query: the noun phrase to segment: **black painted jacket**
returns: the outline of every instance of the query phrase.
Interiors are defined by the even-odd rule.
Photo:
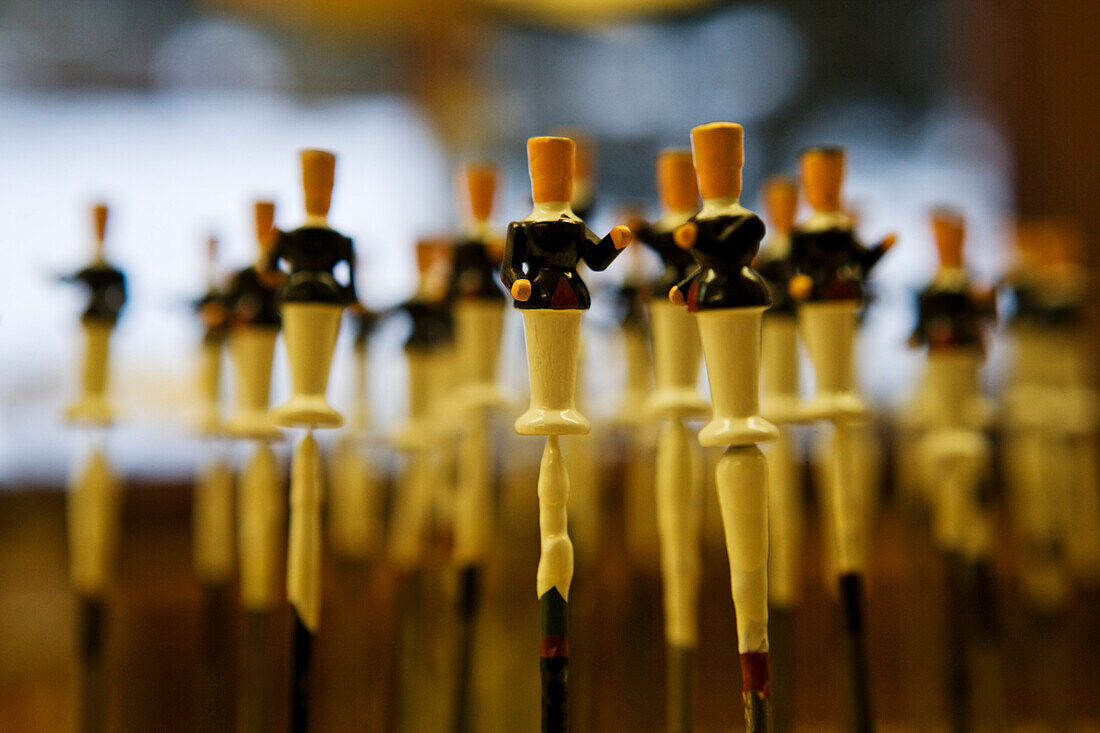
[[[701,219],[694,217],[689,220],[697,226],[696,240],[690,251],[699,268],[676,286],[684,292],[689,312],[714,309],[769,306],[772,302],[768,287],[761,276],[751,268],[751,262],[756,255],[765,233],[765,227],[761,219],[751,212]]]
[[[887,251],[881,244],[871,248],[864,247],[856,238],[852,229],[845,227],[832,227],[826,229],[807,231],[796,228],[791,235],[791,260],[797,273],[808,275],[812,281],[812,287],[807,300],[815,301],[863,300],[865,293],[865,281],[870,271]]]
[[[87,323],[99,323],[114,326],[117,322],[119,315],[127,300],[126,279],[122,271],[106,262],[98,262],[90,265],[71,275],[62,278],[63,282],[79,283],[85,286],[89,295],[88,304],[81,316],[81,321]]]
[[[279,296],[280,302],[328,303],[343,305],[348,305],[357,301],[354,276],[355,264],[355,253],[351,239],[327,227],[305,226],[292,231],[279,233],[266,263],[269,268],[277,268],[280,261],[286,262],[289,269],[288,276]],[[348,266],[348,276],[346,285],[338,282],[333,274],[336,266],[343,262]]]
[[[452,274],[448,294],[448,299],[470,299],[496,301],[503,301],[506,297],[500,286],[495,271],[495,265],[485,242],[478,239],[466,239],[457,243],[455,247]]]
[[[615,247],[610,234],[600,239],[579,220],[563,217],[557,220],[514,222],[509,226],[501,275],[502,283],[509,289],[516,280],[526,278],[531,282],[531,297],[526,301],[516,301],[514,306],[520,309],[589,309],[592,297],[576,269],[582,259],[593,270],[600,271],[608,267],[621,252]]]
[[[659,256],[663,265],[663,270],[651,283],[651,295],[653,299],[666,300],[671,288],[686,280],[699,267],[692,254],[676,245],[673,235],[674,230],[656,231],[651,224],[643,224],[634,233],[635,237]]]
[[[279,285],[271,281],[271,273],[265,279],[254,265],[237,272],[230,281],[225,296],[231,326],[280,327],[281,321],[278,306]]]

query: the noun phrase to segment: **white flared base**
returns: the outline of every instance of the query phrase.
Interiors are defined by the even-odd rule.
[[[89,395],[77,399],[66,407],[64,414],[66,420],[97,425],[110,425],[114,420],[116,415],[114,409],[106,398],[102,396]]]
[[[270,413],[270,422],[279,427],[322,427],[333,428],[342,426],[343,418],[336,410],[329,405],[323,396],[317,395],[297,395],[292,397],[284,404],[272,409]]]
[[[280,437],[281,433],[272,422],[268,411],[264,410],[238,412],[225,426],[226,433],[232,437],[260,440],[273,440]]]
[[[590,424],[587,418],[575,409],[555,410],[532,407],[517,419],[515,423],[515,429],[518,434],[536,436],[563,435],[571,435],[586,434],[590,432]]]
[[[776,426],[759,415],[745,418],[717,418],[712,420],[700,431],[698,436],[700,444],[704,446],[746,446],[776,440],[779,434]]]
[[[710,404],[699,395],[695,385],[678,389],[673,387],[660,388],[649,397],[645,404],[646,411],[650,417],[685,418],[703,417],[709,414],[711,409]]]
[[[844,420],[849,421],[866,419],[870,415],[867,403],[857,394],[853,392],[837,392],[833,393],[819,393],[801,408],[802,420]]]
[[[802,422],[807,420],[805,406],[797,396],[789,395],[765,395],[762,411],[767,420],[780,424],[789,424]]]

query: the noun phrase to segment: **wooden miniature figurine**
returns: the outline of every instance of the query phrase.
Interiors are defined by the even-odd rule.
[[[226,288],[225,301],[229,319],[229,351],[235,374],[235,405],[226,427],[231,436],[252,441],[252,452],[241,471],[238,493],[238,543],[240,604],[245,613],[245,647],[240,729],[245,733],[258,733],[266,729],[267,633],[280,600],[278,570],[281,566],[280,555],[284,544],[285,498],[280,470],[271,443],[281,436],[268,417],[272,364],[280,323],[277,295],[286,277],[278,269],[269,269],[266,263],[277,234],[274,225],[275,205],[268,201],[257,201],[254,206],[255,232],[258,249],[255,263],[236,272]]]
[[[698,434],[702,446],[728,446],[716,468],[716,481],[730,565],[732,594],[736,612],[747,731],[771,731],[767,589],[768,528],[767,501],[767,462],[757,443],[776,440],[778,429],[758,414],[761,321],[771,299],[764,281],[750,266],[766,230],[760,218],[739,204],[743,155],[743,128],[731,122],[716,122],[695,127],[691,132],[693,160],[704,205],[692,218],[674,231],[676,245],[691,251],[699,268],[669,291],[670,301],[687,306],[697,319],[713,402],[712,420]]]
[[[851,663],[854,727],[858,731],[874,730],[863,625],[863,583],[866,506],[859,441],[869,410],[856,389],[854,344],[859,312],[864,302],[864,282],[869,272],[896,240],[892,234],[872,248],[865,248],[855,237],[851,217],[840,206],[846,154],[841,147],[814,147],[801,152],[799,176],[813,215],[794,229],[791,240],[791,258],[797,272],[789,281],[789,293],[796,298],[800,333],[816,370],[816,394],[803,411],[807,418],[831,421],[835,426],[831,509],[837,545],[836,559],[840,597]]]
[[[518,434],[547,436],[539,477],[540,529],[542,546],[537,577],[542,637],[540,664],[542,683],[542,731],[564,731],[567,726],[566,706],[568,661],[567,608],[573,565],[572,545],[567,533],[568,475],[561,454],[558,436],[587,433],[589,421],[576,408],[576,396],[581,314],[591,306],[589,292],[575,269],[582,259],[592,270],[605,270],[633,238],[628,226],[618,226],[602,239],[593,234],[573,212],[570,205],[574,176],[574,141],[559,137],[536,137],[528,140],[528,157],[534,206],[530,216],[509,226],[501,275],[524,319],[531,390],[531,407],[514,423]]]
[[[319,451],[311,431],[316,428],[341,426],[343,417],[325,401],[329,372],[344,308],[357,302],[354,277],[355,257],[352,240],[330,228],[327,221],[335,170],[335,155],[322,150],[303,150],[301,156],[306,219],[302,228],[278,234],[265,264],[269,270],[285,262],[288,276],[279,293],[280,313],[289,362],[292,394],[286,403],[272,410],[271,419],[279,427],[304,427],[308,431],[295,452],[292,464],[287,580],[287,595],[296,613],[292,722],[295,731],[308,730],[312,639],[318,627],[320,613],[321,525],[321,491]],[[338,281],[335,270],[340,265],[346,267],[344,282]]]
[[[776,176],[766,180],[763,191],[763,202],[768,222],[768,237],[754,267],[768,283],[774,302],[763,318],[761,347],[763,375],[762,409],[764,416],[778,426],[780,437],[766,449],[769,473],[769,626],[771,633],[771,657],[773,686],[786,701],[775,713],[775,729],[785,733],[794,730],[794,647],[795,615],[799,600],[803,565],[801,556],[803,525],[801,458],[798,454],[792,423],[799,422],[799,356],[797,348],[797,326],[794,303],[787,291],[793,268],[790,259],[790,237],[798,207],[797,183],[791,178]]]
[[[331,461],[328,503],[328,533],[334,552],[346,562],[368,562],[380,558],[383,551],[383,497],[367,444],[371,428],[369,398],[369,340],[378,322],[378,315],[362,307],[357,307],[351,317],[355,330],[353,349],[354,366],[351,420],[336,442]]]
[[[195,301],[194,307],[202,323],[203,333],[200,349],[197,385],[200,412],[198,430],[202,435],[218,435],[222,432],[221,399],[222,363],[228,328],[228,316],[224,300],[224,295],[217,281],[218,240],[211,235],[206,244],[206,289],[203,295]]]
[[[1015,343],[1014,365],[1005,400],[1005,475],[1009,482],[1014,532],[1019,539],[1019,588],[1036,652],[1027,662],[1043,715],[1058,729],[1070,728],[1068,690],[1073,689],[1066,663],[1068,636],[1064,625],[1075,571],[1087,582],[1095,578],[1097,551],[1096,449],[1097,411],[1092,385],[1091,339],[1085,336],[1090,326],[1088,274],[1082,263],[1083,234],[1068,222],[1047,219],[1020,223],[1017,234],[1022,257],[1013,281],[1018,309],[1009,329]]]
[[[991,291],[981,292],[973,286],[963,264],[964,221],[960,215],[948,209],[938,209],[931,216],[941,268],[931,283],[918,296],[918,323],[909,341],[912,346],[927,347],[927,425],[918,447],[923,478],[929,485],[924,493],[932,499],[936,542],[946,554],[951,605],[950,617],[948,695],[954,730],[968,730],[981,722],[973,714],[972,692],[979,675],[969,673],[968,655],[978,651],[976,643],[985,642],[986,647],[995,647],[994,623],[996,587],[993,581],[993,517],[980,492],[990,473],[991,448],[984,432],[993,416],[981,393],[980,370],[984,355],[984,333],[996,313]],[[972,634],[962,622],[972,616],[977,622]]]
[[[73,422],[95,425],[109,425],[114,419],[114,410],[108,399],[110,338],[126,298],[126,286],[124,274],[106,260],[104,252],[104,242],[108,211],[105,204],[97,204],[93,209],[95,231],[93,259],[89,265],[64,279],[65,282],[80,283],[89,291],[89,303],[81,317],[81,327],[83,334],[83,351],[80,372],[80,393],[66,410],[66,417]]]
[[[459,195],[466,213],[465,237],[456,244],[448,296],[454,312],[462,420],[461,448],[454,509],[453,558],[459,573],[458,609],[461,638],[459,646],[454,731],[471,730],[470,706],[474,627],[480,602],[481,574],[492,545],[492,492],[494,481],[489,433],[489,410],[504,403],[496,382],[506,298],[494,271],[499,262],[499,247],[495,245],[489,221],[497,180],[496,166],[488,163],[473,163],[462,167],[458,179]]]
[[[637,224],[636,236],[660,257],[664,268],[649,285],[647,305],[651,327],[656,389],[646,401],[647,411],[662,421],[657,446],[655,489],[665,615],[665,632],[668,649],[667,665],[669,730],[681,733],[691,731],[691,665],[697,643],[697,603],[700,575],[700,533],[703,503],[702,457],[696,441],[691,438],[686,421],[705,416],[708,405],[697,393],[702,349],[692,314],[668,301],[668,291],[698,267],[690,253],[674,243],[674,231],[697,211],[699,194],[690,149],[666,149],[658,155],[656,170],[661,216],[654,224]]]
[[[79,729],[91,733],[105,730],[108,679],[105,638],[107,627],[106,594],[112,577],[119,534],[121,490],[119,480],[107,459],[103,429],[112,423],[115,413],[108,396],[110,336],[126,300],[125,277],[120,270],[108,263],[103,252],[108,210],[104,204],[93,207],[94,237],[94,256],[90,264],[64,281],[82,283],[89,291],[89,302],[81,317],[84,346],[79,397],[66,409],[67,420],[90,427],[88,455],[74,470],[68,482],[67,518],[69,542],[70,578],[78,597],[80,618],[78,639],[81,667]]]
[[[438,530],[450,530],[451,522],[444,523],[441,516],[452,493],[454,476],[447,470],[455,435],[451,411],[454,362],[454,322],[447,298],[453,245],[448,238],[423,238],[416,243],[418,284],[412,297],[390,310],[390,314],[405,314],[411,326],[404,347],[408,371],[408,409],[406,419],[395,437],[395,447],[406,456],[397,478],[388,536],[388,557],[398,573],[399,641],[395,710],[399,728],[414,730],[444,730],[452,709],[445,703],[425,706],[418,691],[449,678],[453,670],[440,664],[439,644],[452,638],[436,620],[452,620],[449,607],[436,613],[437,604],[424,600],[436,592],[441,575],[438,564],[432,562]]]
[[[221,411],[221,366],[228,328],[228,315],[224,294],[217,282],[217,239],[210,236],[206,249],[206,292],[194,304],[204,329],[200,349],[198,384],[200,413],[199,432],[205,443],[208,456],[198,475],[194,489],[192,518],[193,558],[195,572],[202,588],[202,606],[203,646],[201,656],[199,694],[201,727],[205,729],[224,729],[232,726],[233,715],[232,684],[232,628],[233,624],[231,590],[234,560],[234,510],[233,473],[222,439],[224,435]]]
[[[408,415],[396,438],[396,447],[410,456],[396,500],[390,531],[390,557],[406,574],[421,562],[433,513],[447,480],[443,465],[445,439],[450,431],[447,422],[452,418],[445,414],[453,352],[455,324],[447,301],[450,243],[445,240],[428,238],[418,241],[416,251],[419,280],[416,293],[396,309],[408,315],[412,326],[404,346],[408,369]]]

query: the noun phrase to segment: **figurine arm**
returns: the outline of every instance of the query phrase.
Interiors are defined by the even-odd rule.
[[[525,301],[529,299],[532,287],[523,270],[527,254],[526,234],[521,223],[513,222],[508,228],[501,269],[501,281],[516,300]]]
[[[622,224],[614,227],[608,235],[600,239],[592,232],[585,227],[582,257],[585,262],[592,270],[599,271],[606,269],[631,242],[633,235],[629,227]]]
[[[348,282],[344,289],[344,293],[348,304],[358,304],[358,299],[355,280],[356,258],[353,242],[350,238],[344,238],[341,243],[341,259],[348,265]]]
[[[684,305],[686,302],[686,295],[690,287],[691,282],[699,273],[699,268],[694,268],[688,275],[679,282],[671,287],[668,294],[669,301],[676,305]]]
[[[865,274],[868,273],[895,243],[897,238],[895,234],[890,234],[877,244],[870,248],[865,248],[853,239],[853,241],[859,261],[863,268]]]

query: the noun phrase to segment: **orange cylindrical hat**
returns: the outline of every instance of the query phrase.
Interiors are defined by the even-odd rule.
[[[97,203],[92,207],[94,232],[94,238],[96,242],[103,242],[105,235],[108,213],[108,208],[106,204],[102,203]]]
[[[723,198],[738,198],[741,192],[741,169],[743,162],[743,129],[741,125],[729,122],[715,122],[694,127],[691,132],[693,160],[701,194],[704,199]]]
[[[275,206],[274,202],[261,200],[254,203],[255,228],[255,235],[258,242],[264,247],[270,240],[274,223]]]
[[[769,223],[769,228],[780,234],[786,234],[792,230],[796,216],[798,203],[798,193],[796,181],[788,176],[771,176],[765,182],[762,194],[764,207]]]
[[[427,273],[436,263],[451,257],[452,247],[452,242],[450,238],[443,236],[431,236],[420,238],[416,244],[416,256],[418,272],[422,275]]]
[[[575,161],[575,145],[572,139],[561,137],[534,137],[529,139],[527,144],[530,176],[532,185],[532,196],[535,203],[570,201],[572,193]]]
[[[331,196],[334,183],[335,157],[333,153],[321,150],[301,150],[302,179],[305,198],[305,208],[308,215],[322,217],[327,216],[331,202]]]
[[[658,195],[662,209],[669,211],[693,211],[697,208],[699,195],[691,151],[685,148],[671,148],[662,151],[658,156],[656,168]]]
[[[945,268],[961,268],[963,264],[963,245],[965,234],[965,220],[959,212],[945,207],[935,209],[932,213],[932,226],[941,266]]]
[[[460,192],[464,198],[470,214],[475,221],[487,221],[491,213],[497,182],[497,170],[494,164],[487,162],[468,163],[461,168],[459,184]]]
[[[829,213],[841,211],[841,188],[843,183],[845,168],[845,150],[840,147],[822,147],[806,148],[800,155],[800,179],[808,201],[813,209],[818,212]]]

